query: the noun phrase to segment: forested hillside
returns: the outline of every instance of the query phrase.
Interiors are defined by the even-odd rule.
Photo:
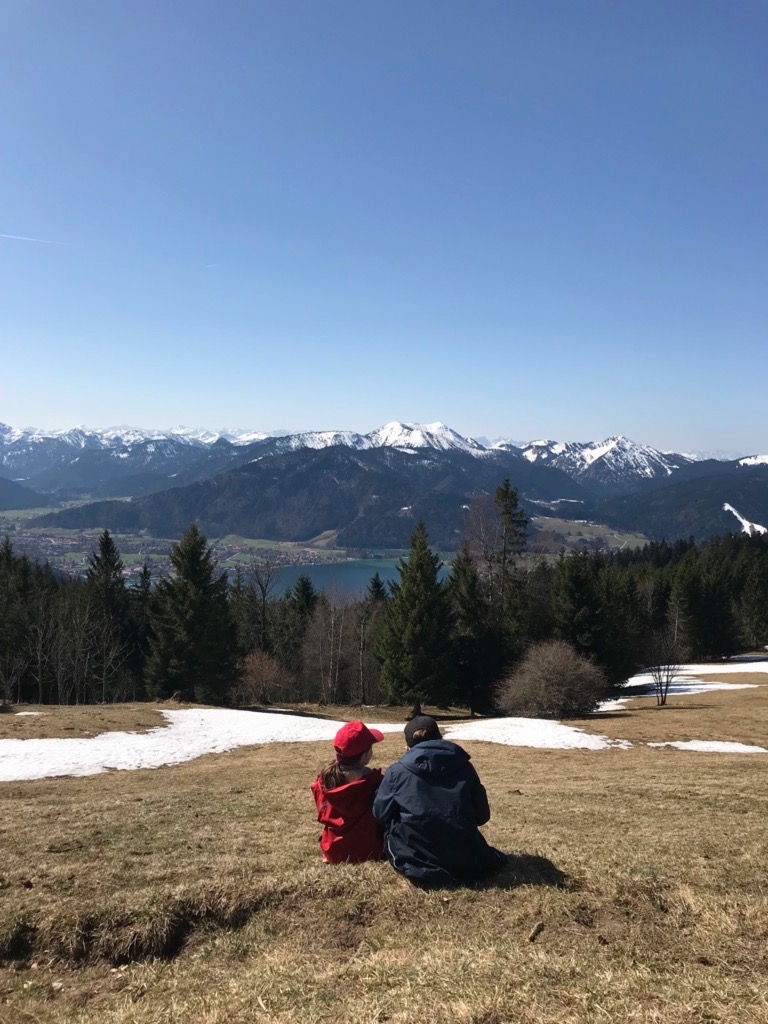
[[[422,523],[411,534],[411,556],[401,562],[399,583],[388,589],[374,576],[364,597],[354,601],[334,592],[318,593],[305,575],[283,594],[275,591],[276,565],[256,561],[228,583],[203,535],[192,525],[172,550],[173,577],[154,582],[146,567],[137,586],[126,589],[121,558],[108,531],[103,534],[84,580],[64,578],[14,552],[7,538],[0,550],[0,692],[6,700],[62,703],[171,697],[174,693],[210,703],[247,703],[277,701],[374,702],[385,699],[465,704],[476,710],[492,710],[497,683],[537,642],[558,638],[595,662],[613,685],[658,659],[661,648],[679,661],[721,658],[768,644],[768,536],[728,536],[698,545],[689,541],[651,543],[640,550],[609,553],[578,551],[553,560],[520,560],[526,541],[526,521],[515,490],[506,482],[473,504],[459,551],[446,582],[438,582],[438,562]],[[435,633],[419,632],[428,662],[441,665],[440,673],[427,672],[417,654],[403,650],[401,638],[433,621],[441,625]]]

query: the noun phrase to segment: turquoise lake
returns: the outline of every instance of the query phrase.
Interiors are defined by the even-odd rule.
[[[399,559],[366,559],[364,560],[352,560],[340,563],[325,563],[313,565],[302,565],[288,566],[281,568],[275,592],[275,596],[294,584],[299,575],[308,575],[317,590],[332,586],[351,596],[361,596],[376,571],[385,582],[400,579],[396,568]],[[440,571],[440,579],[446,578],[450,569],[444,566]]]

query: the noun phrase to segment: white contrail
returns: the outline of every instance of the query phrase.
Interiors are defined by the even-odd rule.
[[[24,236],[17,236],[9,234],[0,233],[0,237],[3,238],[48,244],[52,244],[57,245],[64,244],[57,241],[35,238]]]

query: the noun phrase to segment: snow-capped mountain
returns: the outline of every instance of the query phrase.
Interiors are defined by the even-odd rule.
[[[406,423],[392,421],[366,435],[369,447],[392,447],[404,450],[413,450],[429,448],[445,451],[454,450],[464,451],[477,456],[486,455],[487,449],[474,439],[464,437],[441,422],[428,424]]]
[[[304,448],[319,449],[327,447],[342,446],[360,450],[376,448],[392,448],[407,452],[415,452],[420,450],[461,451],[476,456],[488,455],[488,450],[473,439],[464,437],[443,423],[422,424],[393,421],[366,434],[347,431],[310,431],[269,439],[254,448],[255,461],[268,455],[279,454]]]
[[[196,479],[204,479],[234,465],[302,449],[320,449],[339,446],[358,450],[388,448],[409,452],[430,450],[437,452],[460,451],[480,457],[488,451],[476,441],[464,437],[442,423],[423,424],[391,422],[367,434],[341,430],[304,432],[275,436],[252,430],[236,429],[216,431],[180,426],[165,431],[120,425],[95,430],[80,426],[65,430],[19,429],[0,424],[0,476],[22,481],[37,489],[107,497],[127,496],[175,486]]]
[[[0,424],[0,476],[20,481],[36,490],[106,497],[133,496],[205,479],[236,466],[295,451],[340,447],[355,450],[387,449],[434,458],[455,453],[490,460],[504,456],[538,466],[556,468],[596,494],[615,493],[666,480],[683,470],[685,477],[699,472],[693,455],[662,452],[619,435],[597,442],[573,442],[538,440],[525,443],[502,438],[489,445],[464,436],[440,422],[422,424],[393,421],[365,434],[347,430],[309,431],[272,434],[242,428],[216,430],[178,426],[168,430],[144,429],[121,425],[96,430],[80,426],[65,430],[20,429]],[[768,465],[768,456],[752,456],[719,465],[717,471]],[[712,472],[714,464],[701,464],[702,471]]]
[[[695,449],[679,453],[685,457],[696,462],[713,460],[718,461],[733,461],[738,460],[744,457],[744,452],[731,449]],[[671,451],[665,451],[664,454],[674,455],[678,454]]]
[[[621,435],[616,435],[599,442],[562,442],[547,440],[534,440],[521,449],[522,457],[533,463],[545,463],[560,469],[584,484],[595,484],[604,487],[621,487],[646,480],[665,478],[693,460],[678,454],[663,453],[649,446],[637,443]]]

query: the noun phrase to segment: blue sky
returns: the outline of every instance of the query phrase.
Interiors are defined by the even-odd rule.
[[[768,5],[763,1],[455,0],[303,0],[175,0],[0,0],[0,344],[0,421],[19,426],[108,425],[371,429],[390,419],[442,421],[469,435],[590,439],[619,432],[661,447],[766,450],[768,164]]]

